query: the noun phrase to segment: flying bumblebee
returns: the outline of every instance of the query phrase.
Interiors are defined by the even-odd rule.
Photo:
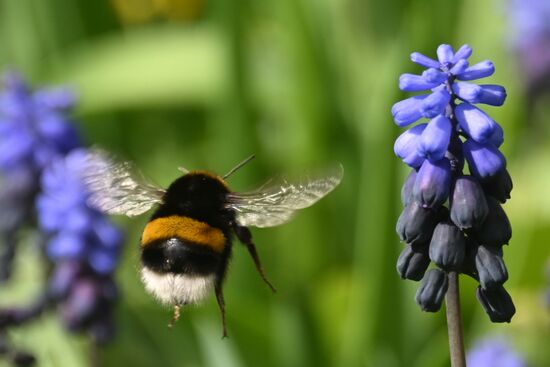
[[[232,192],[225,181],[230,175],[250,160],[253,156],[238,165],[222,177],[207,171],[189,171],[179,168],[184,174],[173,182],[167,189],[160,188],[146,181],[129,162],[120,162],[101,150],[92,150],[87,157],[83,178],[91,193],[89,204],[108,214],[136,216],[158,206],[143,230],[140,242],[141,256],[141,277],[147,291],[163,303],[174,306],[174,314],[170,326],[178,319],[180,306],[201,302],[213,287],[222,317],[223,337],[227,336],[224,299],[222,287],[232,250],[232,235],[236,236],[247,249],[261,278],[275,292],[274,288],[265,275],[249,227],[270,227],[282,224],[290,220],[297,209],[309,207],[333,190],[341,181],[343,170],[341,166],[331,172],[319,177],[308,177],[292,182],[285,179],[270,181],[255,191],[240,193]]]

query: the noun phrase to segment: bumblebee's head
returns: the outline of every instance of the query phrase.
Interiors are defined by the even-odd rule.
[[[223,179],[212,173],[205,171],[193,171],[184,175],[172,183],[169,187],[164,197],[164,202],[169,205],[177,207],[184,214],[189,214],[209,210],[215,210],[220,208],[224,205],[225,196],[229,191],[228,187]]]

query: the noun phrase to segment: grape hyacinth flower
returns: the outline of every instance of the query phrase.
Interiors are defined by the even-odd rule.
[[[510,344],[501,339],[488,339],[477,343],[469,352],[467,358],[467,365],[470,367],[526,367],[527,365],[523,358],[512,349]]]
[[[398,220],[396,229],[400,238],[406,245],[397,262],[397,271],[403,279],[422,280],[415,299],[423,310],[433,312],[440,310],[444,295],[451,286],[447,279],[448,275],[462,273],[474,277],[479,283],[477,298],[492,322],[509,322],[515,312],[514,304],[503,285],[509,276],[503,259],[502,245],[508,244],[511,237],[511,226],[501,204],[511,197],[512,182],[506,167],[506,159],[499,149],[504,140],[502,127],[477,105],[501,106],[505,101],[506,91],[502,86],[491,84],[475,84],[471,81],[491,76],[495,70],[492,62],[487,60],[470,65],[468,60],[473,50],[465,44],[455,52],[451,46],[443,44],[437,48],[437,61],[414,51],[411,55],[411,60],[427,69],[420,75],[404,74],[399,77],[399,89],[408,92],[429,91],[396,103],[391,110],[397,126],[409,128],[396,139],[394,153],[412,168],[400,194],[404,208]],[[421,117],[429,120],[411,127]],[[431,260],[437,268],[427,271]],[[466,164],[469,172],[465,172]]]
[[[74,97],[69,91],[62,89],[45,89],[32,92],[17,73],[6,73],[3,78],[4,89],[0,93],[0,173],[2,177],[2,188],[0,192],[0,240],[0,281],[9,279],[16,246],[15,238],[19,229],[32,215],[35,197],[39,189],[38,184],[41,172],[53,157],[65,154],[79,144],[77,132],[65,116],[74,104]]]
[[[86,205],[88,193],[81,179],[82,160],[86,152],[81,146],[78,134],[68,115],[75,101],[74,96],[65,89],[45,89],[32,91],[17,74],[9,73],[4,76],[4,88],[0,93],[0,235],[0,280],[8,281],[10,273],[12,260],[15,254],[17,233],[23,227],[35,227],[38,221],[41,242],[50,271],[45,282],[45,288],[32,304],[23,306],[0,308],[0,354],[18,366],[29,365],[35,363],[32,354],[19,350],[9,342],[9,329],[33,320],[51,307],[57,307],[63,323],[69,331],[87,331],[96,343],[106,342],[112,337],[114,328],[112,311],[118,292],[112,276],[118,261],[123,239],[121,233],[104,215]]]
[[[56,267],[50,282],[50,295],[60,306],[61,317],[66,327],[72,331],[89,330],[97,342],[106,342],[112,335],[112,305],[117,296],[117,289],[112,277],[120,256],[122,241],[122,234],[102,213],[87,205],[89,194],[82,177],[87,153],[85,149],[75,149],[65,157],[55,160],[43,173],[41,183],[42,191],[37,199],[38,219],[40,228],[49,237],[45,251]]]

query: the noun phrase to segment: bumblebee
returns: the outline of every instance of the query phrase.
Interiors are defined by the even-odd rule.
[[[247,249],[261,278],[274,291],[276,290],[266,277],[250,231],[248,227],[270,227],[282,224],[290,220],[297,209],[309,207],[334,189],[340,182],[343,175],[342,167],[318,177],[308,177],[295,181],[282,180],[271,181],[254,191],[241,193],[231,192],[225,179],[249,161],[252,157],[242,162],[222,177],[208,171],[190,171],[180,168],[183,174],[166,189],[159,188],[142,177],[129,162],[118,161],[108,154],[100,150],[93,150],[88,155],[84,169],[84,180],[90,192],[90,205],[108,214],[135,216],[142,214],[157,206],[144,229],[140,240],[141,258],[141,278],[147,291],[163,303],[174,306],[174,314],[170,325],[178,320],[181,305],[200,303],[213,288],[220,310],[223,328],[223,337],[227,336],[224,295],[222,288],[232,251],[232,236],[236,237]]]

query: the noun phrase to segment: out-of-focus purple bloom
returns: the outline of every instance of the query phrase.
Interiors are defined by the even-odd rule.
[[[415,299],[424,311],[438,311],[447,286],[447,271],[460,272],[473,276],[481,283],[477,297],[493,322],[508,322],[515,312],[511,298],[502,286],[508,276],[500,248],[512,237],[510,224],[499,203],[508,199],[512,185],[510,177],[506,170],[506,159],[499,149],[504,140],[503,128],[475,104],[499,106],[504,103],[506,92],[502,86],[490,84],[477,85],[469,81],[490,76],[495,72],[494,64],[487,60],[470,65],[467,59],[472,55],[472,48],[465,44],[455,53],[450,45],[443,44],[437,48],[437,61],[417,52],[411,54],[411,61],[427,68],[421,75],[403,74],[399,79],[399,88],[405,91],[418,92],[427,90],[428,94],[411,97],[394,104],[392,111],[395,123],[401,127],[409,126],[423,117],[432,119],[427,124],[422,122],[411,127],[396,140],[394,150],[397,156],[414,169],[401,190],[401,200],[404,206],[396,227],[399,238],[409,246],[399,256],[397,270],[402,278],[416,280],[425,274]],[[430,259],[439,268],[427,272],[426,248]],[[467,161],[471,176],[462,174]]]
[[[20,76],[14,73],[4,75],[4,84],[5,88],[0,94],[0,170],[6,174],[15,169],[20,169],[24,166],[30,170],[41,171],[55,156],[64,155],[72,149],[80,145],[76,130],[67,117],[66,112],[71,108],[75,98],[69,91],[56,89],[50,91],[46,89],[34,92],[29,89]]]
[[[79,149],[72,152],[64,158],[56,160],[44,171],[41,182],[42,192],[37,199],[38,217],[40,227],[51,236],[47,249],[48,254],[52,260],[80,260],[85,262],[99,274],[109,274],[114,270],[120,254],[122,235],[105,217],[102,213],[88,206],[87,201],[89,194],[82,180],[82,168],[85,164],[86,150]]]
[[[548,1],[544,0],[508,0],[508,9],[509,25],[511,45],[518,57],[521,70],[522,80],[526,86],[529,102],[531,103],[537,100],[542,93],[550,91],[550,5]]]
[[[57,88],[32,91],[18,74],[10,73],[3,77],[4,88],[0,93],[0,281],[8,278],[15,249],[17,231],[23,226],[39,224],[41,242],[52,265],[52,275],[47,281],[47,287],[33,304],[21,307],[0,309],[0,345],[7,328],[20,325],[35,318],[51,306],[59,306],[60,314],[65,326],[72,331],[87,331],[97,343],[108,341],[114,331],[112,309],[118,293],[112,276],[119,259],[123,239],[120,231],[101,213],[87,206],[88,192],[81,179],[81,172],[85,151],[80,145],[76,130],[68,114],[75,102],[74,95],[66,89]],[[20,365],[31,363],[32,355],[19,351],[10,346],[3,355],[15,362],[15,355]]]
[[[468,367],[527,367],[527,363],[513,348],[508,342],[500,338],[489,339],[478,342],[474,346],[467,354],[467,363]]]

